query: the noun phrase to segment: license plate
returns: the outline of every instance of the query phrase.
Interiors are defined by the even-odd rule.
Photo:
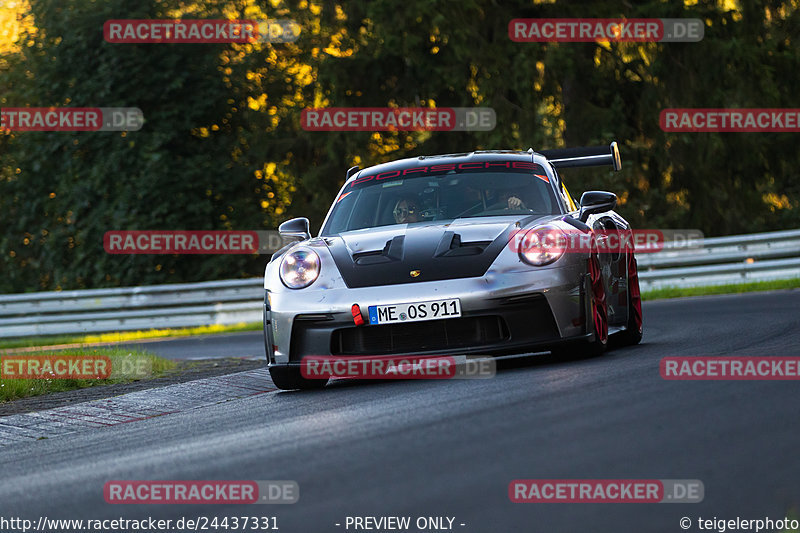
[[[420,302],[389,305],[369,306],[370,325],[431,320],[461,317],[460,299],[445,299]]]

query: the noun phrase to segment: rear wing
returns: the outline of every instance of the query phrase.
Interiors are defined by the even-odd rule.
[[[615,171],[621,170],[621,159],[617,143],[613,142],[608,146],[584,147],[546,150],[537,151],[542,155],[557,169],[566,168],[611,165]]]

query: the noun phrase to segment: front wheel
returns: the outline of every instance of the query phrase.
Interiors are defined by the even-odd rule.
[[[588,261],[588,271],[590,279],[591,293],[587,295],[591,300],[591,316],[587,318],[593,326],[593,340],[589,342],[584,351],[584,354],[591,356],[599,355],[606,351],[608,344],[608,310],[606,296],[598,257],[597,253],[592,253]]]
[[[323,388],[327,383],[328,379],[310,379],[303,377],[299,366],[279,365],[281,366],[273,366],[269,367],[270,375],[275,386],[283,390],[294,390],[299,389],[303,390]]]
[[[589,285],[586,289],[586,296],[590,304],[586,311],[587,315],[585,319],[589,325],[592,336],[591,340],[551,349],[551,353],[558,358],[581,358],[597,356],[605,352],[608,346],[608,312],[607,303],[598,256],[594,251],[588,259],[587,271],[589,278]]]
[[[629,252],[627,256],[627,281],[628,303],[628,319],[625,331],[619,333],[619,339],[622,345],[633,345],[637,344],[641,341],[643,333],[643,324],[640,289],[638,277],[638,267],[633,252]]]

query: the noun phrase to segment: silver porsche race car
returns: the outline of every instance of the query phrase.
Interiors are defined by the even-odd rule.
[[[616,142],[609,146],[541,151],[488,151],[410,158],[362,169],[351,167],[317,237],[311,238],[308,218],[295,218],[280,225],[281,235],[298,239],[275,253],[265,269],[264,333],[269,370],[276,386],[285,389],[324,387],[327,379],[309,379],[300,369],[304,357],[352,358],[377,356],[504,355],[551,351],[604,352],[611,334],[623,344],[637,344],[642,336],[642,316],[636,262],[632,246],[600,249],[593,237],[611,231],[623,235],[632,231],[628,223],[613,210],[618,199],[610,192],[588,191],[576,205],[558,173],[562,168],[603,165],[622,168]]]

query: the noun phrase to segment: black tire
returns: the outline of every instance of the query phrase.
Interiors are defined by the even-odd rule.
[[[308,379],[302,376],[300,366],[291,366],[281,365],[279,366],[273,366],[269,367],[270,375],[275,386],[282,390],[297,390],[322,389],[327,383],[328,379]]]

